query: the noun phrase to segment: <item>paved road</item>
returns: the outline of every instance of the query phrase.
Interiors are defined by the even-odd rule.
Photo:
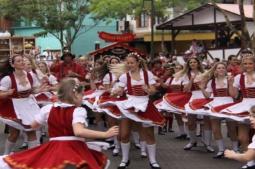
[[[158,147],[157,152],[157,157],[158,161],[163,169],[239,169],[243,163],[236,162],[231,160],[223,159],[212,159],[213,154],[207,153],[204,149],[202,145],[198,147],[191,151],[183,151],[183,147],[188,141],[181,141],[174,139],[176,133],[168,133],[163,136],[161,135],[157,136]],[[132,147],[131,152],[130,165],[129,169],[150,169],[148,159],[143,159],[139,156],[140,154],[139,150]],[[105,153],[107,153],[111,161],[111,165],[110,169],[116,169],[122,157],[112,157],[110,149]],[[0,153],[3,153],[4,143],[6,136],[3,132],[3,128],[0,124]],[[18,150],[18,148],[15,149]],[[19,143],[20,145],[20,140]]]

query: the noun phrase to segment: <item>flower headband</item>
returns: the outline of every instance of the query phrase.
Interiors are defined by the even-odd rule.
[[[136,58],[142,57],[136,52],[132,52],[128,54],[127,57],[134,56],[138,57]]]

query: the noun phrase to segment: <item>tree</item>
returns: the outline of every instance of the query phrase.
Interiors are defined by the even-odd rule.
[[[241,29],[240,31],[233,26],[230,21],[225,11],[218,7],[216,3],[214,1],[213,4],[214,6],[221,11],[221,12],[224,16],[226,20],[227,26],[230,30],[231,32],[236,34],[241,40],[241,49],[245,49],[250,48],[254,53],[255,51],[255,41],[254,32],[252,36],[252,38],[249,34],[247,27],[246,21],[246,17],[244,11],[244,2],[243,0],[239,0],[238,2],[239,6],[240,16]],[[253,20],[255,26],[255,12],[253,12]],[[253,11],[255,11],[255,5],[253,2]]]
[[[84,25],[84,21],[85,17],[89,15],[89,0],[10,0],[0,0],[0,15],[5,16],[13,21],[17,21],[23,18],[27,19],[36,23],[40,27],[45,30],[34,35],[36,36],[43,36],[49,33],[56,37],[60,41],[62,48],[65,47],[71,49],[71,45],[78,36],[86,31],[90,29],[95,25],[88,27]]]
[[[116,19],[121,19],[125,18],[127,14],[129,15],[133,15],[137,16],[141,14],[141,12],[145,12],[149,13],[151,7],[150,6],[150,0],[100,0],[91,0],[91,4],[90,9],[95,19],[103,20]],[[175,9],[174,12],[180,13],[183,12],[187,10],[193,9],[198,6],[202,4],[210,2],[210,0],[154,0],[155,2],[155,8],[156,16],[160,17],[164,17],[168,15],[169,13],[169,8],[178,8],[177,11]]]

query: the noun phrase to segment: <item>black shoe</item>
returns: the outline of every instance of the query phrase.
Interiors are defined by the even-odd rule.
[[[130,162],[129,160],[126,162],[121,161],[123,162],[121,162],[117,169],[125,169],[129,166]]]
[[[153,163],[150,163],[151,169],[161,169],[161,168],[157,162]]]
[[[114,156],[118,156],[119,154],[120,148],[117,148],[115,147],[112,154]]]
[[[168,132],[174,132],[174,130],[170,128],[169,127]]]
[[[223,157],[224,157],[224,151],[220,151],[215,155],[212,157],[215,159],[219,159]]]
[[[242,165],[241,169],[255,169],[255,166],[248,166],[247,164],[243,166]]]
[[[192,148],[197,146],[197,143],[196,142],[192,143],[191,142],[189,143],[186,145],[185,144],[184,150],[191,150]]]
[[[213,149],[214,148],[209,145],[206,145],[205,147],[207,151],[207,152],[212,153],[216,151]]]
[[[159,130],[158,135],[165,135],[165,132],[160,131]]]
[[[115,144],[110,144],[109,148],[107,149],[114,149],[115,148]]]
[[[25,142],[18,148],[21,149],[27,149],[28,148],[28,144],[29,143]]]
[[[134,145],[136,149],[141,149],[141,145],[137,143]]]
[[[186,139],[187,137],[187,135],[185,134],[181,134],[183,135],[176,136],[175,139]]]

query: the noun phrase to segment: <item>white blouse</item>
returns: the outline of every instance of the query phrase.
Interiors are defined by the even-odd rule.
[[[39,87],[40,85],[39,81],[38,81],[36,76],[35,75],[30,73],[32,77],[33,81],[33,86],[31,87],[30,83],[26,75],[25,77],[27,82],[28,82],[25,86],[21,85],[19,79],[15,78],[17,86],[17,89],[20,93],[20,91],[24,91],[29,90],[33,87],[33,88],[35,87]],[[11,79],[9,76],[5,76],[2,80],[1,78],[0,85],[0,90],[5,91],[6,91],[12,88]]]
[[[103,84],[106,85],[110,85],[111,83],[117,80],[115,75],[113,73],[112,76],[112,82],[110,80],[110,74],[109,73],[105,75],[103,79]]]
[[[240,89],[240,82],[241,74],[239,74],[234,77],[234,81],[233,86],[238,89]],[[253,82],[252,84],[248,84],[247,82],[247,78],[246,73],[244,73],[245,79],[244,77],[245,81],[245,87],[255,87],[255,80]],[[255,79],[255,73],[254,75],[253,73],[253,78]]]
[[[144,74],[142,69],[140,69],[140,80],[138,80],[138,81],[131,78],[131,85],[143,85],[145,84],[144,79]],[[127,77],[125,72],[124,74],[123,74],[120,76],[118,85],[121,87],[126,87],[127,85]],[[156,83],[155,78],[154,80],[154,76],[150,71],[146,71],[148,72],[148,81],[149,85],[152,85]]]
[[[39,123],[40,124],[46,124],[49,116],[49,114],[53,105],[55,107],[61,106],[59,107],[70,107],[75,105],[64,103],[58,102],[53,104],[47,105],[41,108],[40,115],[39,113],[36,117],[35,115],[35,121]],[[86,110],[82,107],[76,107],[74,110],[72,124],[79,123],[81,123],[85,125],[86,126],[88,126],[88,124],[86,120],[87,116],[87,114]]]
[[[219,86],[219,82],[218,82],[216,78],[215,80],[215,88],[217,89],[222,88],[226,88],[227,90],[228,86],[227,79],[226,77],[223,81],[223,86]],[[212,80],[211,80],[207,83],[206,92],[208,92],[212,93],[213,92],[212,85]]]

